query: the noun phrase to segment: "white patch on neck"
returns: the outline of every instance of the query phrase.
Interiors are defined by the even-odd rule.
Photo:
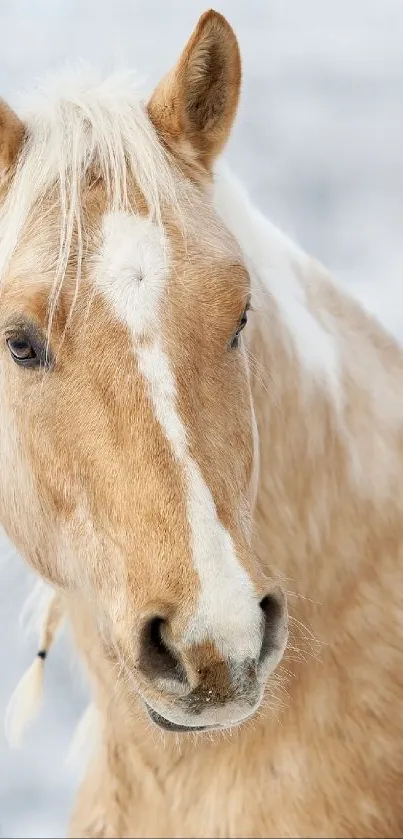
[[[269,292],[276,301],[279,313],[287,329],[303,368],[326,386],[337,399],[341,396],[340,368],[341,362],[339,349],[334,334],[326,330],[309,309],[306,302],[305,291],[300,279],[293,269],[293,262],[305,265],[308,257],[252,205],[242,185],[226,167],[222,166],[217,174],[214,190],[214,201],[217,211],[240,245],[251,276],[255,286],[254,290],[257,295],[263,291]]]
[[[104,240],[95,281],[98,288],[113,306],[119,317],[132,331],[135,351],[140,370],[146,380],[156,417],[167,437],[177,460],[182,465],[188,488],[187,502],[193,560],[200,580],[200,590],[198,607],[188,627],[184,641],[188,644],[213,641],[222,654],[240,660],[258,655],[261,643],[261,612],[251,579],[238,561],[232,539],[219,520],[212,495],[189,451],[186,430],[177,411],[176,400],[176,384],[159,334],[159,307],[168,272],[168,245],[161,230],[151,220],[121,213],[114,213],[107,216],[104,223]],[[143,346],[136,340],[151,330],[154,340],[151,346]]]

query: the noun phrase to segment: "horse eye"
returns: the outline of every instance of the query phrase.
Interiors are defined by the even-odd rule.
[[[249,303],[246,307],[238,324],[236,332],[234,334],[230,345],[231,349],[237,348],[239,344],[239,338],[240,334],[245,327],[247,323],[247,314],[249,310],[250,306],[249,307]]]
[[[18,337],[7,339],[7,345],[14,361],[19,364],[25,366],[35,366],[36,364],[40,364],[40,359],[29,338],[22,336]]]

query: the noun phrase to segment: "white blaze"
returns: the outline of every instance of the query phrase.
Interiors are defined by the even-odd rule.
[[[198,607],[187,629],[185,642],[190,644],[212,640],[223,654],[241,659],[258,655],[261,638],[261,615],[251,579],[238,560],[231,536],[220,522],[212,495],[189,451],[186,430],[178,413],[176,402],[176,384],[159,332],[159,307],[169,273],[169,247],[162,230],[149,219],[120,213],[109,213],[104,220],[104,240],[95,280],[99,289],[113,306],[116,314],[131,330],[139,368],[147,383],[156,418],[165,432],[177,460],[181,463],[187,482],[187,506],[192,545],[192,556],[200,581],[200,589]],[[154,338],[152,345],[141,346],[137,339],[146,335]]]

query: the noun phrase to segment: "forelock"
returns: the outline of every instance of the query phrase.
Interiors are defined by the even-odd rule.
[[[140,191],[147,205],[149,216],[159,225],[163,224],[164,210],[169,211],[182,235],[208,248],[212,255],[232,259],[240,257],[235,242],[213,211],[208,188],[199,186],[181,174],[180,168],[161,143],[147,112],[147,108],[136,75],[131,72],[116,74],[103,78],[84,64],[45,79],[42,84],[22,100],[20,112],[27,127],[27,138],[20,157],[15,175],[0,212],[0,283],[6,271],[11,257],[32,214],[50,193],[54,193],[59,215],[57,225],[59,234],[54,283],[56,296],[63,282],[71,252],[74,234],[76,238],[77,284],[80,280],[85,221],[82,211],[83,188],[91,174],[96,173],[105,190],[107,210],[115,212],[137,213],[136,192]],[[135,178],[137,190],[130,189],[130,178]]]

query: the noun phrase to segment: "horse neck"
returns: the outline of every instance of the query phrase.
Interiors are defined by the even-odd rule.
[[[216,183],[216,206],[242,248],[252,278],[254,311],[247,336],[253,396],[260,440],[260,480],[256,508],[256,549],[261,562],[267,570],[286,580],[287,590],[338,608],[357,580],[373,573],[385,552],[385,540],[400,550],[400,525],[403,502],[403,487],[400,457],[403,447],[403,353],[394,340],[338,287],[322,267],[295,246],[253,207],[240,186],[227,171]],[[302,599],[290,604],[303,618],[313,611]],[[330,614],[322,609],[325,624]]]

